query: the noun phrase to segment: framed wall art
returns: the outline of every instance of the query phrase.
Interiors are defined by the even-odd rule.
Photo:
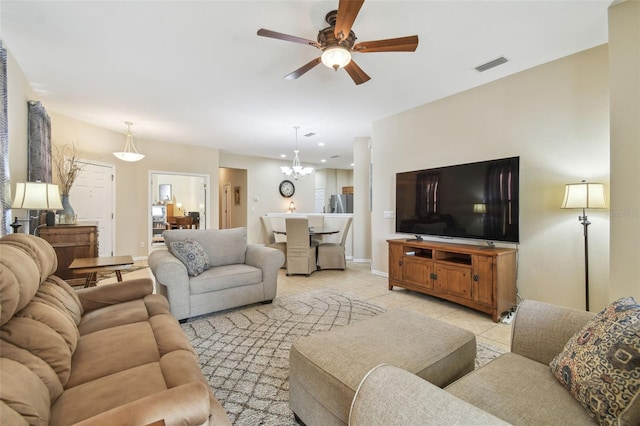
[[[172,188],[171,184],[160,184],[159,187],[159,201],[163,203],[171,203],[172,201]]]
[[[234,186],[234,202],[236,206],[239,206],[241,203],[240,192],[241,188],[240,186],[236,186],[235,188]]]

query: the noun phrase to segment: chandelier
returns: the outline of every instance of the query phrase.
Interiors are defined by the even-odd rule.
[[[296,134],[296,148],[294,151],[294,156],[293,163],[292,167],[284,166],[279,167],[284,175],[295,180],[304,179],[305,176],[310,174],[314,171],[312,167],[302,167],[299,157],[298,142],[298,132],[299,126],[294,126]]]
[[[112,154],[118,158],[118,159],[129,162],[135,162],[143,159],[144,155],[139,153],[135,147],[133,140],[132,134],[130,128],[133,123],[131,122],[124,122],[127,127],[126,135],[126,139],[124,151],[119,152],[115,152]]]

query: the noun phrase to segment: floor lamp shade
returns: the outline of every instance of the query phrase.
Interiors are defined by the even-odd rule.
[[[604,195],[604,185],[600,183],[592,183],[580,182],[582,183],[566,184],[564,200],[562,208],[581,208],[585,209],[606,208],[606,203]]]

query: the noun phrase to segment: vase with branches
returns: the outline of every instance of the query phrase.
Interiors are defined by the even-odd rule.
[[[79,162],[79,152],[75,143],[69,144],[65,144],[61,146],[54,145],[54,165],[56,173],[60,186],[61,195],[69,195],[71,188],[77,177],[82,172],[84,165]]]
[[[60,224],[74,224],[76,221],[76,216],[74,211],[69,202],[69,197],[70,191],[76,179],[84,168],[84,164],[79,162],[80,154],[74,141],[72,144],[66,144],[59,146],[54,144],[53,162],[56,176],[60,186],[61,198],[63,206],[63,210],[60,215]]]

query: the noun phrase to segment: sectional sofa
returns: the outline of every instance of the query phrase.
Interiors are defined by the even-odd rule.
[[[52,274],[57,268],[57,257],[52,247],[44,239],[24,234],[11,234],[0,239],[0,423],[8,425],[144,425],[158,422],[165,425],[230,425],[228,417],[209,387],[200,369],[195,351],[170,312],[167,298],[153,293],[151,279],[141,279],[77,290]]]
[[[370,371],[360,384],[352,403],[349,424],[355,426],[377,424],[411,426],[434,425],[536,425],[599,425],[640,426],[640,306],[631,298],[623,298],[611,304],[597,315],[587,312],[530,300],[523,301],[519,306],[512,327],[511,350],[442,389],[423,379],[391,365],[381,365]]]

